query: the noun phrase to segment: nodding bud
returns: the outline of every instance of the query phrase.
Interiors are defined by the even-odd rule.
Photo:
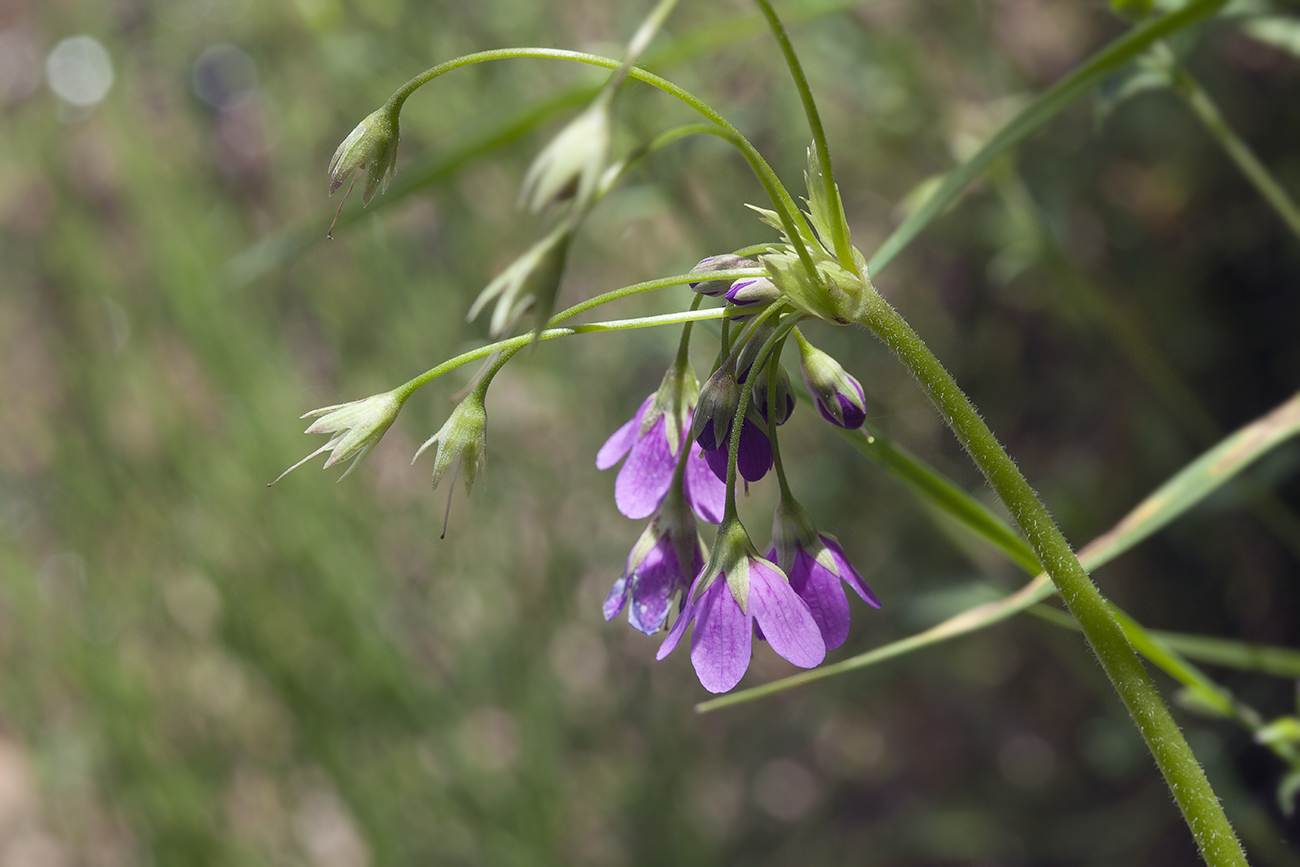
[[[593,102],[585,111],[569,123],[537,156],[525,177],[520,192],[520,203],[536,214],[550,206],[571,198],[578,208],[585,208],[594,198],[600,178],[605,168],[611,138],[609,108],[609,99],[602,97]]]
[[[842,366],[829,355],[808,343],[796,328],[795,332],[800,350],[802,379],[812,396],[821,415],[829,422],[843,428],[856,429],[862,426],[866,417],[864,392],[858,381],[844,370]]]
[[[363,205],[367,205],[377,190],[386,190],[394,172],[399,139],[399,122],[400,104],[389,103],[372,113],[359,123],[337,148],[329,167],[331,196],[359,169],[366,171],[366,182],[362,193]]]
[[[795,399],[791,389],[789,378],[783,367],[777,365],[774,391],[776,414],[776,425],[782,425],[787,421],[795,408]],[[754,382],[753,403],[765,421],[767,420],[773,388],[771,379],[768,374],[770,369],[765,365]]]
[[[737,306],[765,306],[780,299],[781,295],[776,286],[767,278],[743,278],[735,281],[726,292],[726,300]]]
[[[691,436],[705,451],[713,451],[727,444],[740,400],[741,389],[729,365],[724,363],[713,374],[701,389],[692,424]]]
[[[692,274],[704,274],[711,272],[758,267],[757,263],[752,260],[732,254],[724,254],[718,256],[708,257],[702,260],[691,270]],[[689,283],[690,287],[699,294],[714,297],[720,296],[727,292],[731,285],[731,280],[706,280]]]

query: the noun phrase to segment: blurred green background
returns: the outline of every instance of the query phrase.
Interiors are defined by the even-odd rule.
[[[301,412],[385,390],[484,338],[484,324],[463,321],[475,293],[534,239],[540,224],[513,207],[526,165],[573,108],[519,128],[520,114],[601,80],[591,69],[532,59],[463,69],[420,91],[405,107],[396,184],[362,215],[355,196],[330,243],[326,166],[337,143],[408,76],[460,53],[521,43],[618,53],[650,3],[343,0],[3,0],[0,20],[0,866],[141,865],[1192,864],[1188,832],[1099,668],[1078,636],[1026,617],[909,658],[706,717],[686,652],[654,663],[658,641],[602,620],[599,606],[641,527],[613,509],[613,474],[594,470],[594,451],[657,384],[677,340],[668,330],[559,340],[516,357],[489,393],[489,475],[454,495],[447,539],[439,541],[446,491],[429,491],[429,460],[408,466],[416,446],[440,427],[468,373],[422,390],[371,456],[341,485],[315,461],[268,490],[264,484],[322,441],[302,436]],[[1213,441],[1282,402],[1300,383],[1300,245],[1173,95],[1154,91],[1101,114],[1089,97],[1000,164],[878,281],[955,374],[1078,546],[1098,534]],[[826,122],[856,244],[869,253],[901,218],[900,200],[972,150],[1021,104],[1126,28],[1102,3],[1073,0],[892,1],[785,5]],[[1096,575],[1104,591],[1150,626],[1294,646],[1300,642],[1299,450],[1292,444],[1177,525]],[[862,460],[803,407],[782,439],[796,493],[843,545],[885,603],[880,613],[856,605],[854,632],[835,660],[905,635],[959,609],[980,586],[1017,587],[1016,570],[948,531],[899,484]],[[741,205],[764,200],[740,159],[712,138],[661,151],[602,205],[575,248],[561,303],[684,269],[703,256],[774,237]],[[655,46],[683,52],[658,70],[713,103],[753,140],[796,192],[809,135],[778,54],[743,0],[681,7]],[[1300,60],[1219,19],[1200,31],[1188,63],[1286,189],[1300,195]],[[1239,730],[1175,711],[1258,864],[1296,864],[1300,825],[1274,805],[1279,763]],[[808,333],[865,383],[872,423],[988,500],[979,477],[905,372],[866,333],[818,327]],[[618,149],[691,116],[661,95],[634,86],[618,101]],[[1210,669],[1268,716],[1294,712],[1293,683]],[[774,483],[757,484],[741,510],[758,544],[766,544]],[[687,303],[683,291],[624,302],[612,316],[665,311]],[[791,666],[759,647],[744,686],[790,674]],[[713,359],[708,339],[697,341],[697,372]],[[1272,521],[1251,509],[1270,490]]]

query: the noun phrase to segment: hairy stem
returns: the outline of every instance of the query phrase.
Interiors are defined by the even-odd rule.
[[[1204,773],[1111,610],[1087,574],[1061,532],[1019,470],[952,377],[909,325],[879,296],[872,293],[860,322],[884,342],[919,380],[926,393],[1010,511],[1090,643],[1150,749],[1208,865],[1246,865],[1246,857]]]

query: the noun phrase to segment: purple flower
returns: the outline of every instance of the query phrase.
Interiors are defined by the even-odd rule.
[[[819,629],[827,651],[839,648],[848,636],[851,620],[848,602],[842,583],[848,583],[862,599],[873,607],[880,608],[880,602],[861,576],[849,562],[837,540],[831,535],[817,532],[809,516],[797,502],[783,497],[775,516],[773,532],[773,544],[767,556],[788,573],[791,588],[807,605]]]
[[[653,634],[664,626],[673,599],[688,588],[691,580],[704,567],[704,550],[696,528],[695,520],[680,494],[673,493],[666,499],[630,552],[624,573],[614,584],[602,608],[606,621],[613,620],[631,599],[627,618],[633,627],[648,635]]]
[[[858,381],[844,370],[830,355],[810,345],[796,328],[795,333],[800,348],[802,377],[806,386],[813,397],[819,412],[829,422],[842,428],[859,429],[865,421],[866,416],[864,392]]]
[[[662,660],[678,645],[688,624],[694,621],[690,658],[702,685],[712,693],[727,692],[739,682],[748,668],[756,625],[776,652],[796,665],[807,669],[816,666],[825,658],[825,646],[819,628],[805,602],[796,594],[779,567],[758,557],[739,521],[720,527],[718,541],[708,566],[697,577],[686,600],[685,606],[656,656]]]
[[[638,519],[650,516],[663,500],[667,493],[692,420],[691,411],[687,410],[677,428],[678,433],[675,444],[668,434],[669,414],[662,411],[647,429],[647,414],[655,411],[658,392],[645,400],[632,419],[617,430],[599,450],[596,460],[597,469],[608,469],[627,457],[616,478],[615,499],[619,511],[628,518]],[[721,519],[725,497],[725,484],[719,482],[700,456],[687,448],[684,484],[686,497],[700,518],[711,523],[718,523]]]

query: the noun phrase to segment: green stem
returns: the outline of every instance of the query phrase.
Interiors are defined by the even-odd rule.
[[[825,186],[825,192],[831,215],[833,243],[836,257],[845,268],[852,271],[856,269],[837,185],[834,180],[829,148],[818,110],[806,77],[784,27],[768,0],[756,0],[781,49],[800,96],[813,139]]]
[[[874,292],[859,323],[871,329],[912,372],[1015,519],[1072,614],[1076,618],[1151,751],[1208,865],[1246,865],[1246,857],[1208,781],[1124,632],[1062,534],[1022,474],[949,373],[902,317]]]
[[[726,314],[724,308],[712,308],[707,310],[689,311],[656,316],[607,321],[567,327],[549,327],[536,334],[531,333],[514,337],[471,350],[449,359],[398,387],[394,391],[403,402],[414,392],[434,379],[456,368],[499,352],[506,352],[517,349],[534,341],[543,341],[580,334],[601,333],[722,318]]]
[[[1300,210],[1247,144],[1231,127],[1209,95],[1186,69],[1178,65],[1172,65],[1169,71],[1173,88],[1188,106],[1249,181],[1274,210],[1296,237],[1300,239]]]
[[[817,273],[799,231],[805,224],[797,205],[774,171],[753,145],[725,118],[705,102],[672,82],[638,67],[632,67],[628,73],[629,77],[650,85],[685,103],[721,129],[724,137],[739,150],[764,188],[781,219],[792,244],[809,273]],[[397,111],[415,90],[447,72],[476,63],[496,60],[529,58],[566,60],[616,70],[621,66],[621,62],[607,57],[568,50],[533,47],[489,50],[465,55],[435,66],[412,78],[392,95],[386,104]]]

